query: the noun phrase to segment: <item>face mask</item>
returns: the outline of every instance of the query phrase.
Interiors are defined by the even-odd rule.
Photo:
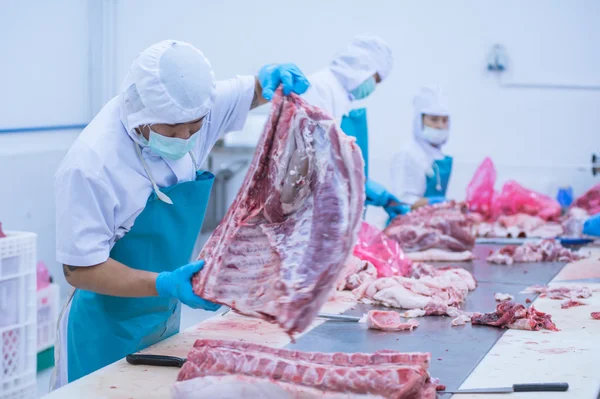
[[[182,158],[194,148],[198,138],[198,132],[194,134],[188,139],[183,139],[163,136],[151,130],[150,129],[149,140],[147,140],[142,136],[142,142],[150,147],[152,151],[164,158],[171,160],[177,160]]]
[[[438,146],[445,144],[448,138],[449,134],[449,129],[437,129],[426,126],[424,126],[422,132],[422,137],[428,142],[433,145]]]
[[[372,76],[353,90],[350,93],[355,100],[360,100],[365,98],[372,94],[376,87],[376,82],[374,77]]]

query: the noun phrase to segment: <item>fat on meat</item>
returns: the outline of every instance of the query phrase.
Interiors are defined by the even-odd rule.
[[[587,286],[580,286],[576,285],[566,286],[554,286],[552,287],[539,285],[535,285],[526,288],[522,293],[535,293],[540,294],[540,298],[547,298],[555,300],[570,299],[583,299],[591,297],[595,291]]]
[[[396,399],[435,399],[436,385],[429,376],[428,369],[431,355],[427,353],[404,353],[386,350],[370,354],[360,353],[335,353],[305,352],[286,349],[279,349],[253,343],[218,340],[198,340],[188,355],[186,362],[179,372],[178,381],[198,380],[199,385],[205,377],[236,376],[242,381],[267,382],[276,381],[277,386],[287,392],[320,390],[325,394],[339,393],[354,395],[370,395]]]
[[[370,310],[367,314],[367,322],[368,328],[385,331],[405,331],[407,330],[412,331],[412,329],[419,326],[419,322],[413,319],[409,319],[408,321],[403,321],[400,313],[393,311]]]
[[[410,259],[423,261],[442,260],[457,260],[451,258],[451,253],[461,253],[470,252],[475,243],[473,228],[475,219],[469,215],[466,204],[450,201],[445,203],[426,206],[404,215],[396,217],[384,231],[387,236],[396,240]],[[438,250],[432,259],[429,254],[414,255],[416,253],[425,252],[429,250]],[[445,252],[447,259],[440,259]]]
[[[336,289],[340,291],[345,290],[352,290],[357,288],[363,283],[375,280],[377,277],[378,272],[374,265],[370,262],[362,260],[352,254],[346,263],[342,274],[336,285]]]
[[[356,240],[365,197],[364,188],[365,183],[362,154],[354,139],[343,134],[333,119],[294,94],[283,97],[280,89],[273,99],[272,110],[257,148],[256,153],[238,195],[221,223],[213,233],[198,257],[206,261],[206,265],[193,279],[194,292],[205,299],[228,306],[245,315],[261,318],[279,325],[290,334],[304,331],[311,323],[335,286]]]

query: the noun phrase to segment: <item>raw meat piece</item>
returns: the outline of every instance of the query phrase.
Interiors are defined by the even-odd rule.
[[[352,292],[361,302],[378,304],[390,307],[406,309],[418,309],[424,311],[426,315],[443,315],[448,313],[452,306],[457,306],[464,301],[469,291],[475,289],[477,283],[469,272],[460,268],[443,268],[435,270],[435,276],[425,275],[418,279],[398,276],[378,279],[369,283],[364,284]],[[419,312],[405,316],[414,318],[423,314]]]
[[[555,300],[568,299],[572,299],[576,298],[583,299],[588,298],[592,296],[594,291],[589,288],[585,286],[554,287],[550,287],[538,285],[534,285],[526,288],[523,292],[526,293],[536,293],[540,294],[540,298],[547,298]]]
[[[566,214],[562,219],[561,223],[563,227],[564,231],[564,236],[577,238],[578,237],[582,237],[583,233],[583,225],[590,215],[585,209],[576,207],[571,207]]]
[[[464,325],[472,320],[471,319],[471,318],[474,313],[472,312],[466,312],[461,310],[454,307],[449,307],[447,313],[448,316],[453,317],[453,319],[451,323],[452,326],[457,326]]]
[[[595,214],[600,213],[600,184],[597,184],[580,197],[575,200],[572,206],[581,208],[587,211],[591,215]]]
[[[435,255],[439,256],[445,253],[468,252],[473,248],[475,241],[473,231],[474,219],[469,217],[465,203],[449,202],[423,207],[409,213],[396,217],[384,231],[387,236],[396,240],[410,259],[427,260],[421,256],[413,257],[414,253],[435,249],[442,250]]]
[[[5,238],[6,236],[2,229],[2,225],[0,222],[0,238]]]
[[[558,241],[549,239],[547,240],[527,242],[519,246],[509,245],[504,247],[499,250],[491,252],[487,259],[488,263],[503,264],[510,265],[514,262],[522,263],[529,262],[569,262],[581,259],[581,256],[562,246]]]
[[[363,260],[371,262],[376,268],[378,273],[378,277],[390,277],[396,275],[406,276],[412,262],[405,256],[399,244],[394,240],[389,238],[376,228],[363,221],[358,236],[357,242],[353,250],[354,255]]]
[[[408,320],[407,322],[403,322],[400,313],[393,311],[386,311],[370,310],[367,315],[367,324],[370,329],[374,329],[386,331],[401,331],[408,330],[412,331],[412,329],[419,326],[418,320]]]
[[[514,298],[514,296],[510,295],[511,294],[499,293],[495,293],[495,300],[499,302],[504,301],[510,300],[511,302]]]
[[[316,389],[329,393],[333,392],[378,395],[388,398],[435,398],[436,385],[432,383],[427,370],[431,355],[427,353],[403,353],[392,351],[383,351],[372,354],[322,353],[303,352],[284,349],[277,349],[256,344],[231,341],[209,340],[197,340],[178,376],[178,382],[200,377],[233,375],[251,377],[257,381],[275,381],[282,384],[291,384]]]
[[[592,312],[591,315],[592,318],[596,320],[600,320],[600,312]]]
[[[533,305],[529,308],[526,308],[522,305],[509,301],[505,301],[498,304],[495,312],[485,314],[475,313],[471,319],[472,324],[476,324],[493,326],[501,328],[505,328],[537,331],[541,329],[545,329],[555,331],[559,331],[551,319],[551,315],[536,310]]]
[[[569,299],[561,303],[561,308],[564,309],[565,309],[578,306],[586,305],[586,304],[580,301],[572,299]]]
[[[402,316],[405,318],[412,318],[421,317],[426,315],[426,311],[422,309],[411,309],[402,313]]]
[[[564,230],[560,223],[552,222],[548,222],[539,217],[521,213],[513,215],[505,215],[498,217],[497,221],[492,223],[488,222],[479,224],[476,229],[478,237],[511,238],[524,238],[528,237],[537,238],[554,238],[563,235]]]
[[[336,286],[336,290],[352,290],[358,287],[362,284],[366,282],[375,280],[377,277],[377,270],[370,262],[364,261],[354,256],[351,256],[346,263],[342,277],[338,282]]]
[[[441,262],[445,261],[449,262],[451,261],[456,262],[469,261],[475,258],[471,251],[453,252],[445,250],[439,249],[428,249],[428,250],[416,252],[408,252],[407,255],[408,258],[413,261],[424,262]]]
[[[290,334],[303,331],[308,327],[336,284],[356,239],[365,199],[362,155],[353,138],[344,135],[333,120],[318,109],[308,105],[296,95],[282,97],[280,89],[273,100],[272,111],[241,189],[222,222],[213,233],[198,258],[206,260],[206,267],[192,279],[194,292],[205,299],[228,306],[243,314],[261,318],[278,324]]]

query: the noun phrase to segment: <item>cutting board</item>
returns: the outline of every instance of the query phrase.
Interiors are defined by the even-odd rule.
[[[76,399],[83,398],[114,399],[170,398],[170,388],[176,380],[179,369],[170,367],[132,366],[122,359],[43,397],[53,399]],[[185,358],[197,339],[231,339],[269,345],[275,347],[282,347],[290,343],[290,337],[277,326],[259,319],[251,318],[230,312],[223,316],[217,315],[208,319],[146,349],[142,353],[169,355]],[[338,292],[322,308],[323,313],[341,314],[356,304],[350,291]],[[317,318],[304,334],[325,321]]]

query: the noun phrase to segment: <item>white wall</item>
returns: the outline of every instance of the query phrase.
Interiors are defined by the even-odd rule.
[[[588,90],[520,89],[501,87],[496,78],[485,70],[486,55],[495,42],[505,45],[510,61],[505,82],[587,85],[600,85],[600,54],[594,50],[600,40],[600,2],[593,0],[509,0],[501,2],[457,0],[451,2],[384,0],[375,3],[362,0],[306,0],[301,2],[225,0],[221,1],[160,0],[28,0],[17,2],[4,1],[0,7],[0,88],[0,128],[79,123],[86,123],[99,106],[116,92],[135,54],[156,41],[172,38],[193,42],[207,54],[219,78],[255,73],[265,62],[294,61],[308,74],[320,68],[357,33],[374,33],[386,39],[394,50],[396,65],[390,77],[368,101],[371,136],[371,176],[387,184],[389,160],[410,134],[412,95],[421,84],[435,83],[444,87],[451,100],[453,133],[446,151],[455,156],[456,166],[449,195],[460,198],[477,164],[488,154],[496,161],[500,180],[515,178],[530,187],[553,195],[558,185],[573,184],[579,193],[594,183],[588,172],[578,171],[578,166],[587,165],[591,151],[599,151],[600,91]],[[78,131],[0,134],[0,181],[3,187],[0,199],[0,219],[9,229],[34,230],[40,234],[39,253],[44,260],[54,260],[54,230],[52,174]],[[52,264],[52,273],[61,276],[59,265]]]

